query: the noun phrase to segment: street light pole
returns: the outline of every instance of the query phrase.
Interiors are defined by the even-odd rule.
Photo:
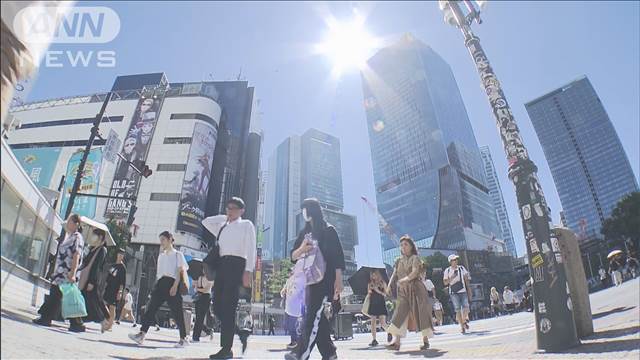
[[[481,23],[479,12],[469,0],[464,1],[469,15],[464,14],[459,1],[440,1],[440,8],[444,11],[445,21],[458,28],[462,31],[466,45],[474,61],[491,106],[509,164],[509,177],[514,184],[525,236],[530,270],[533,280],[533,287],[536,331],[538,348],[547,351],[557,351],[577,345],[578,341],[563,261],[557,237],[551,235],[551,220],[548,207],[540,184],[537,177],[537,167],[530,158],[520,136],[518,127],[503,92],[478,38],[472,32],[470,26],[474,21]]]

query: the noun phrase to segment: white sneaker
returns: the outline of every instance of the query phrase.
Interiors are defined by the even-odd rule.
[[[139,345],[140,345],[143,343],[145,335],[141,332],[140,332],[136,334],[129,334],[128,337]]]
[[[174,345],[174,348],[183,348],[188,346],[189,345],[189,341],[186,339],[180,339],[180,341]]]

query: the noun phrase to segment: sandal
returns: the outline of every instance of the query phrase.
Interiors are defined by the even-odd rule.
[[[420,350],[424,350],[422,351],[429,349],[430,345],[431,344],[427,341],[428,342],[424,342],[423,344],[424,345],[420,347]]]
[[[387,344],[386,347],[389,350],[399,351],[400,349],[400,344],[394,343],[392,344]]]

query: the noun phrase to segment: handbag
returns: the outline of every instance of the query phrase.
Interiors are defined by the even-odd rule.
[[[66,319],[73,318],[79,318],[87,316],[85,301],[76,283],[64,283],[59,286],[62,296],[62,305],[61,307],[62,317]]]
[[[222,230],[227,226],[226,222],[220,229],[217,235],[216,239],[213,243],[207,255],[203,260],[203,271],[206,277],[210,281],[214,281],[217,268],[219,264],[220,260],[220,255],[219,240]]]
[[[309,240],[312,241],[313,245],[312,249],[309,252],[303,259],[303,269],[305,276],[305,281],[306,285],[311,285],[319,283],[323,280],[326,269],[326,262],[316,240],[312,240],[312,235],[308,232],[305,236],[305,240]]]
[[[365,316],[369,316],[370,299],[370,295],[368,294],[365,298],[363,303],[361,313],[365,315]]]

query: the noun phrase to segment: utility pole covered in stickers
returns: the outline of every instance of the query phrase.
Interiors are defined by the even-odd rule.
[[[480,13],[471,1],[464,1],[468,14],[464,14],[459,1],[440,1],[440,8],[444,11],[445,21],[459,28],[463,33],[466,45],[474,61],[482,83],[488,97],[509,163],[509,177],[514,183],[524,231],[529,261],[530,273],[533,280],[533,289],[538,348],[547,351],[556,351],[575,346],[578,342],[572,309],[567,305],[570,301],[563,260],[556,236],[552,236],[549,209],[536,174],[537,168],[529,156],[520,136],[518,127],[503,92],[478,38],[472,32],[470,26],[474,21],[481,23]],[[485,2],[477,2],[482,9]]]

